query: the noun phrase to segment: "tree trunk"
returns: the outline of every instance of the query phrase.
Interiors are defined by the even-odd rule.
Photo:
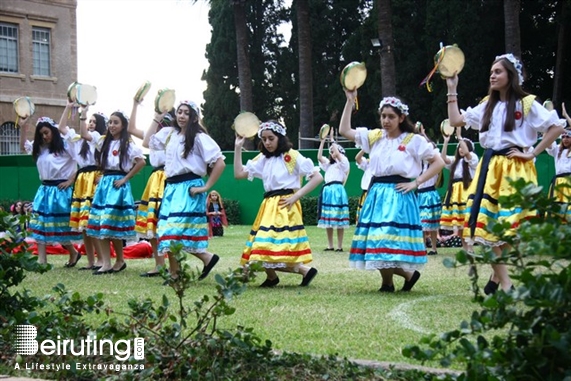
[[[552,100],[555,107],[559,107],[563,100],[562,95],[563,90],[561,85],[563,84],[565,75],[569,75],[564,66],[565,48],[567,46],[568,36],[571,30],[566,20],[571,19],[571,3],[568,1],[561,1],[561,8],[558,19],[558,32],[557,47],[555,67],[554,72],[553,91]]]
[[[241,111],[248,111],[253,112],[253,100],[252,79],[250,67],[249,52],[249,42],[244,4],[242,1],[233,1],[233,7],[234,19],[236,34],[237,56],[237,64],[239,81],[240,95],[240,105]],[[253,141],[247,140],[245,143],[245,149],[253,149]]]
[[[521,50],[520,29],[519,18],[521,10],[521,0],[504,0],[504,9],[505,31],[505,53],[512,53],[521,59]]]
[[[378,30],[379,38],[383,44],[380,55],[381,81],[381,92],[383,97],[396,95],[396,75],[394,59],[393,33],[392,24],[391,0],[378,0]]]
[[[300,117],[299,134],[299,138],[306,138],[314,136],[313,125],[313,79],[312,74],[311,31],[309,13],[309,4],[308,0],[299,0],[297,3],[298,43],[299,57],[299,103]],[[299,148],[312,148],[314,144],[310,141],[299,139]]]

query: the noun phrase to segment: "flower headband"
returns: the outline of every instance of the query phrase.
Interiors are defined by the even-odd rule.
[[[38,125],[42,123],[46,123],[50,125],[52,127],[57,129],[58,128],[58,124],[52,119],[48,117],[40,117],[37,122],[37,126]]]
[[[180,108],[181,105],[185,105],[189,107],[194,110],[199,118],[200,118],[200,111],[198,106],[195,102],[187,100],[182,100],[184,101],[181,101],[177,108],[177,109]]]
[[[400,110],[402,114],[407,115],[408,115],[408,113],[409,109],[407,105],[403,103],[398,99],[394,97],[386,97],[381,100],[379,107],[379,112],[385,106],[390,106],[396,108]]]
[[[344,155],[346,155],[345,150],[343,147],[336,143],[333,143],[329,149],[329,150],[331,154],[331,149],[334,145],[340,153]]]
[[[571,130],[569,129],[565,129],[561,136],[564,137],[571,137]]]
[[[121,110],[117,110],[113,113],[117,113],[122,115],[127,121],[128,124],[129,122],[129,118],[126,113]]]
[[[512,63],[518,73],[519,83],[520,87],[523,84],[524,80],[522,71],[523,67],[521,63],[512,53],[507,53],[509,54],[505,54],[498,56],[496,56],[495,60],[498,60],[503,58],[506,59]]]
[[[283,126],[277,123],[273,122],[269,121],[271,122],[267,122],[261,123],[258,132],[258,137],[261,138],[261,134],[263,130],[268,130],[268,129],[273,131],[284,136],[286,135],[286,127]]]

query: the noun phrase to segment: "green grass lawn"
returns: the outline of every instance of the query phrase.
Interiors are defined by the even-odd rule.
[[[466,269],[454,270],[446,269],[441,262],[446,257],[452,257],[457,249],[439,249],[439,255],[430,257],[419,281],[410,293],[378,293],[381,281],[379,272],[349,269],[348,252],[354,228],[347,229],[344,244],[345,253],[322,251],[327,246],[325,230],[313,226],[307,228],[314,257],[312,265],[320,271],[310,286],[305,288],[298,287],[302,275],[280,273],[280,283],[275,289],[262,289],[257,287],[266,277],[261,273],[250,289],[231,302],[237,309],[235,314],[219,322],[219,327],[231,328],[237,325],[252,327],[259,337],[271,340],[275,349],[320,355],[335,354],[352,359],[415,363],[401,355],[401,350],[405,345],[418,343],[421,337],[427,334],[443,332],[457,328],[462,320],[468,320],[472,311],[478,307],[471,299],[470,283]],[[68,259],[68,255],[52,255],[47,258],[55,269],[44,274],[29,274],[22,285],[38,296],[50,293],[54,284],[63,283],[69,290],[78,291],[83,297],[98,292],[104,293],[106,302],[116,311],[128,312],[127,300],[131,298],[150,298],[158,302],[164,293],[174,302],[175,297],[173,289],[162,285],[162,278],[140,278],[139,274],[154,267],[153,259],[127,260],[127,269],[120,273],[93,277],[90,272],[76,270],[88,262],[82,257],[76,269],[67,269],[62,266]],[[188,292],[188,304],[204,295],[214,293],[215,282],[213,274],[222,273],[239,266],[239,260],[250,226],[232,226],[225,229],[225,236],[210,240],[210,250],[222,258],[207,280],[200,282]],[[491,268],[481,268],[481,288],[488,278]],[[202,268],[201,261],[190,256],[190,264],[196,264],[198,270]],[[403,279],[395,276],[395,286],[398,291],[402,285]],[[98,315],[84,317],[92,322],[105,317]]]

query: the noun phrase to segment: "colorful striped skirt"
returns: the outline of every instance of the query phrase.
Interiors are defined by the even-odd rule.
[[[156,168],[151,174],[148,180],[144,191],[137,209],[137,213],[135,230],[139,238],[149,239],[157,237],[157,228],[159,211],[164,192],[166,175],[163,168]]]
[[[442,209],[440,223],[441,228],[449,230],[453,230],[453,228],[463,228],[465,222],[466,202],[468,195],[468,189],[464,190],[462,179],[454,179],[451,192],[447,192],[442,205]]]
[[[348,228],[350,223],[348,198],[346,190],[341,182],[334,181],[324,185],[320,194],[318,210],[319,215],[317,227],[321,228]]]
[[[89,214],[96,187],[96,179],[102,175],[97,166],[88,166],[79,169],[75,181],[71,205],[71,212],[70,225],[73,230],[82,232],[86,230],[88,224]]]
[[[442,204],[440,195],[433,185],[432,187],[422,188],[417,191],[420,213],[421,224],[423,231],[438,231],[440,227],[440,223],[442,211]]]

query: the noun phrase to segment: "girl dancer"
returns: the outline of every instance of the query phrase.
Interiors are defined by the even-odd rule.
[[[77,231],[83,233],[83,240],[88,262],[87,266],[80,268],[80,270],[98,270],[102,265],[100,254],[101,249],[98,240],[89,236],[85,233],[92,201],[95,191],[97,180],[101,175],[101,173],[95,159],[96,142],[106,133],[107,127],[107,117],[102,114],[93,114],[89,119],[89,123],[87,129],[92,139],[91,141],[84,139],[73,129],[67,126],[68,116],[71,112],[75,104],[72,102],[68,102],[60,120],[59,129],[64,138],[72,148],[79,166],[74,184],[72,197],[70,225],[73,231]],[[85,121],[88,117],[83,114],[80,117],[80,122]],[[95,260],[95,253],[97,253],[97,263]]]
[[[361,149],[357,154],[355,158],[356,163],[358,168],[364,171],[361,179],[361,183],[362,193],[359,199],[356,214],[356,220],[358,224],[360,211],[362,207],[367,194],[367,191],[369,187],[372,176],[369,165],[369,159],[364,157],[365,152]]]
[[[381,292],[394,292],[393,275],[398,274],[406,279],[401,291],[410,291],[420,277],[419,269],[427,262],[417,197],[413,191],[420,184],[435,176],[443,167],[442,159],[434,151],[432,146],[422,137],[414,133],[414,127],[408,118],[408,106],[399,99],[394,97],[383,98],[379,107],[380,120],[382,129],[351,128],[351,117],[357,91],[345,90],[347,99],[340,122],[340,133],[348,139],[357,143],[370,157],[370,165],[373,176],[354,235],[349,258],[351,266],[361,269],[379,270],[382,278]],[[427,161],[430,165],[426,172],[421,174],[422,160]]]
[[[278,122],[271,120],[261,124],[258,133],[260,154],[244,166],[242,162],[242,148],[245,138],[237,135],[235,141],[234,174],[235,178],[252,180],[256,178],[262,179],[265,192],[264,197],[241,257],[241,264],[245,265],[249,262],[258,261],[263,263],[267,277],[260,287],[275,287],[280,281],[275,271],[300,273],[303,278],[300,286],[308,286],[317,274],[317,269],[306,266],[312,259],[308,238],[303,224],[301,206],[299,199],[317,187],[323,178],[311,160],[304,157],[297,151],[292,149],[292,145],[286,136],[286,128]],[[305,176],[309,181],[300,189],[300,176]]]
[[[88,219],[87,234],[100,240],[101,250],[100,254],[103,261],[102,267],[92,274],[99,275],[123,271],[127,267],[123,257],[123,240],[133,240],[135,236],[134,230],[135,220],[134,201],[129,180],[145,166],[145,161],[141,149],[131,141],[128,131],[128,119],[122,111],[114,111],[109,118],[107,135],[96,142],[97,146],[96,158],[103,175],[97,186]],[[88,133],[85,120],[81,120],[80,125],[82,138],[92,142],[92,136]],[[116,255],[115,265],[111,265],[110,254],[110,246],[112,242]],[[86,115],[87,107],[83,107],[82,115]]]
[[[556,173],[552,180],[549,192],[550,198],[555,197],[555,201],[561,206],[561,210],[560,215],[564,220],[571,221],[571,210],[568,205],[571,201],[571,130],[565,130],[562,135],[561,142],[558,146],[555,142],[545,151],[555,159],[555,167]]]
[[[72,190],[71,186],[75,177],[77,166],[71,146],[65,142],[59,132],[57,123],[49,117],[40,117],[37,121],[33,143],[25,140],[29,118],[21,119],[20,143],[21,149],[31,154],[36,163],[42,184],[34,197],[33,206],[29,227],[31,231],[31,237],[36,240],[38,248],[39,263],[47,264],[46,244],[59,243],[69,251],[70,257],[64,267],[74,267],[82,256],[75,249],[72,242],[81,240],[81,233],[73,232],[69,225]]]
[[[342,245],[345,228],[349,227],[349,209],[347,192],[344,187],[349,171],[349,162],[345,154],[345,150],[339,145],[333,142],[329,149],[330,154],[329,159],[323,158],[323,150],[325,138],[322,138],[320,144],[317,157],[321,169],[325,170],[325,183],[319,196],[318,211],[318,228],[326,228],[328,243],[328,247],[323,251],[330,251],[343,252]],[[337,250],[333,246],[333,230],[337,229]]]
[[[175,281],[178,277],[179,265],[175,256],[170,254],[172,243],[179,243],[183,245],[183,249],[201,260],[204,266],[198,280],[205,279],[219,260],[219,256],[208,252],[208,227],[206,213],[206,192],[216,183],[225,167],[224,158],[219,147],[200,123],[200,110],[194,102],[184,100],[177,106],[174,127],[166,127],[155,133],[153,128],[149,144],[150,149],[165,151],[165,166],[166,184],[160,209],[158,227],[159,244],[158,251],[160,256],[168,253],[171,279]],[[209,174],[206,184],[201,178]]]
[[[487,230],[488,223],[493,220],[508,221],[513,228],[514,233],[521,220],[535,215],[535,211],[528,210],[523,206],[514,210],[503,207],[499,198],[515,192],[508,180],[518,178],[537,183],[537,175],[534,163],[535,157],[548,147],[563,131],[564,121],[558,119],[557,114],[550,112],[522,89],[523,79],[523,68],[520,60],[510,53],[497,56],[492,64],[489,79],[489,95],[477,106],[460,113],[457,101],[458,75],[447,79],[448,93],[448,114],[450,125],[457,127],[467,125],[480,131],[479,136],[480,143],[486,150],[468,190],[467,213],[469,217],[465,223],[464,238],[469,238],[469,243],[478,242],[491,248],[497,256],[501,256],[503,250],[509,250],[509,245]],[[504,290],[508,290],[513,286],[505,264],[492,264],[493,272],[491,282],[500,286]],[[538,132],[544,133],[543,138],[534,149],[530,149],[538,140]],[[495,288],[491,288],[489,292],[495,292]]]

